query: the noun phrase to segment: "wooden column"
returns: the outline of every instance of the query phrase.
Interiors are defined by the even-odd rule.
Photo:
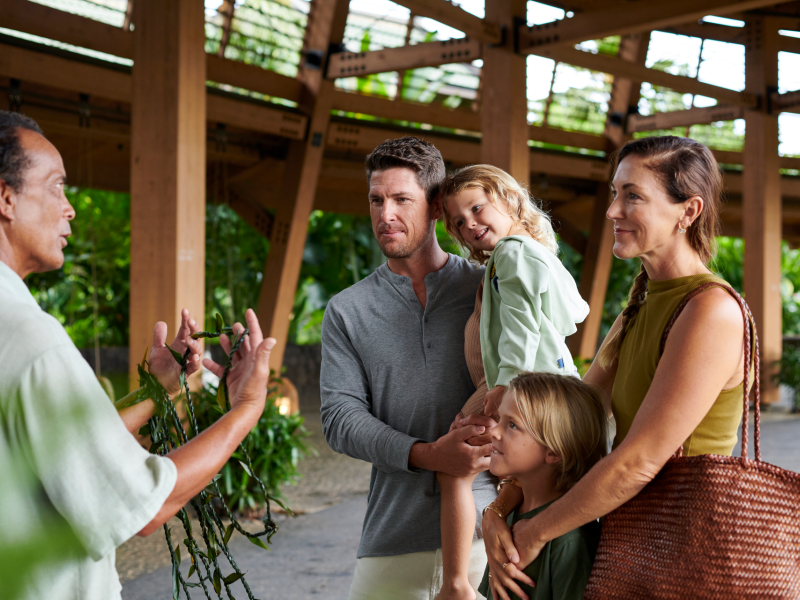
[[[778,147],[779,141],[777,116],[764,111],[748,110],[746,114],[746,131],[743,161],[743,232],[745,243],[744,274],[744,292],[757,324],[761,350],[762,369],[761,374],[762,399],[766,404],[779,401],[779,391],[772,380],[774,361],[779,360],[782,352],[782,305],[780,292],[781,274],[781,189]],[[778,86],[778,24],[767,16],[748,20],[746,27],[746,91],[761,95],[765,100]]]
[[[578,331],[568,340],[572,355],[587,359],[593,359],[597,350],[603,310],[613,258],[612,250],[614,242],[613,223],[605,217],[610,198],[608,182],[601,182],[598,187],[580,283],[579,291],[590,307],[590,312],[586,320],[578,326]],[[604,133],[607,141],[607,152],[613,152],[631,138],[625,132],[625,117],[638,105],[641,83],[615,76],[613,84]],[[618,56],[624,60],[638,64],[645,64],[650,35],[646,32],[622,36]]]
[[[299,107],[310,116],[309,129],[306,140],[291,142],[281,188],[281,197],[287,199],[276,210],[268,257],[263,278],[258,313],[264,331],[279,340],[271,355],[271,368],[279,371],[282,364],[290,322],[290,318],[299,277],[309,218],[314,203],[333,101],[334,81],[324,79],[321,69],[303,65],[297,77],[305,83],[305,91]],[[329,43],[342,43],[349,4],[346,0],[312,0],[304,43],[304,51],[328,53]]]
[[[481,129],[482,133],[481,152],[481,162],[502,168],[524,185],[528,185],[530,178],[530,151],[528,146],[529,132],[527,117],[526,57],[514,53],[513,41],[514,17],[526,18],[526,0],[492,0],[486,3],[485,19],[506,26],[506,37],[504,46],[485,45],[483,57],[484,62],[481,74]]]
[[[192,0],[136,0],[134,11],[134,56],[131,128],[131,222],[130,361],[131,387],[136,385],[136,368],[145,348],[152,345],[153,325],[161,319],[168,324],[170,342],[180,321],[180,310],[186,307],[201,324],[204,318],[206,105],[205,82],[206,77],[204,15],[203,3]]]

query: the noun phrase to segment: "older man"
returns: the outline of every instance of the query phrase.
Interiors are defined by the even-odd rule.
[[[230,375],[233,408],[209,429],[165,457],[151,455],[140,447],[130,432],[136,430],[152,415],[153,402],[139,404],[120,418],[92,372],[58,322],[40,310],[23,280],[28,274],[61,268],[74,212],[64,194],[66,175],[60,154],[30,118],[0,110],[0,366],[0,459],[24,464],[32,474],[33,486],[15,491],[17,513],[0,515],[0,547],[23,546],[28,536],[45,527],[72,531],[79,544],[78,552],[57,563],[46,563],[23,576],[22,598],[46,600],[105,600],[120,598],[121,588],[115,566],[115,548],[134,535],[147,535],[167,521],[211,480],[260,417],[265,403],[269,353],[275,340],[264,340],[254,314],[249,310],[247,318],[250,336]],[[151,369],[171,395],[179,392],[177,365],[165,346],[166,324],[160,323],[155,326]],[[182,326],[172,347],[182,352],[191,347],[190,368],[198,370],[200,346],[187,336],[197,327],[184,310]],[[205,366],[220,375],[222,368],[208,360]]]
[[[488,417],[471,417],[472,425],[448,433],[448,428],[474,389],[464,358],[464,327],[472,311],[483,269],[439,248],[434,227],[441,211],[435,199],[446,172],[441,155],[433,145],[411,136],[383,142],[366,159],[370,211],[374,234],[388,262],[371,275],[333,298],[326,309],[322,333],[322,419],[326,437],[333,450],[373,463],[367,508],[350,599],[434,599],[443,585],[440,525],[440,496],[434,473],[441,472],[459,476],[487,471],[492,445],[471,446],[467,440],[495,424]],[[479,511],[496,496],[488,474],[478,475],[473,490]],[[487,561],[482,542],[474,541],[469,580],[476,586]]]

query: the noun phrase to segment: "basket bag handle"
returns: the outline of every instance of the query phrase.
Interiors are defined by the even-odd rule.
[[[761,462],[760,433],[760,352],[755,322],[749,307],[739,293],[728,285],[715,282],[707,282],[692,290],[682,301],[666,326],[661,340],[660,354],[663,354],[667,338],[674,324],[690,300],[700,293],[712,287],[718,287],[726,291],[737,300],[741,310],[744,322],[744,336],[743,340],[744,350],[743,404],[741,457],[743,462],[747,461],[749,435],[748,429],[749,421],[749,381],[751,357],[751,327],[754,340],[755,359],[754,361],[755,415],[754,434],[755,460]],[[677,451],[677,457],[683,456],[683,444]]]

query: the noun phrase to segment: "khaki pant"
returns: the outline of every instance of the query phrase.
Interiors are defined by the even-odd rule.
[[[432,551],[422,552],[386,557],[366,557],[358,559],[350,591],[349,600],[435,600],[442,586],[442,549]],[[469,570],[469,580],[476,591],[483,577],[487,561],[483,540],[475,540],[472,546]],[[484,600],[484,596],[478,593],[477,600]]]

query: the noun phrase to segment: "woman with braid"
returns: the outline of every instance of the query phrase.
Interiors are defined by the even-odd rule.
[[[607,408],[615,417],[617,429],[612,452],[589,471],[574,487],[536,516],[516,524],[513,532],[493,509],[484,513],[483,525],[493,597],[508,600],[509,592],[529,599],[517,582],[534,583],[521,571],[536,558],[549,541],[605,515],[632,498],[650,482],[682,443],[685,455],[713,454],[732,455],[741,415],[743,360],[743,322],[738,302],[720,287],[711,287],[691,299],[670,332],[662,354],[660,344],[665,327],[682,300],[695,289],[710,282],[725,283],[709,269],[719,228],[723,176],[710,150],[694,140],[670,136],[645,138],[629,142],[616,153],[611,188],[613,199],[606,216],[614,222],[614,255],[621,259],[640,258],[642,267],[632,284],[628,306],[616,320],[584,380],[605,392]],[[496,503],[506,511],[519,504],[521,494],[515,486],[504,486]]]

